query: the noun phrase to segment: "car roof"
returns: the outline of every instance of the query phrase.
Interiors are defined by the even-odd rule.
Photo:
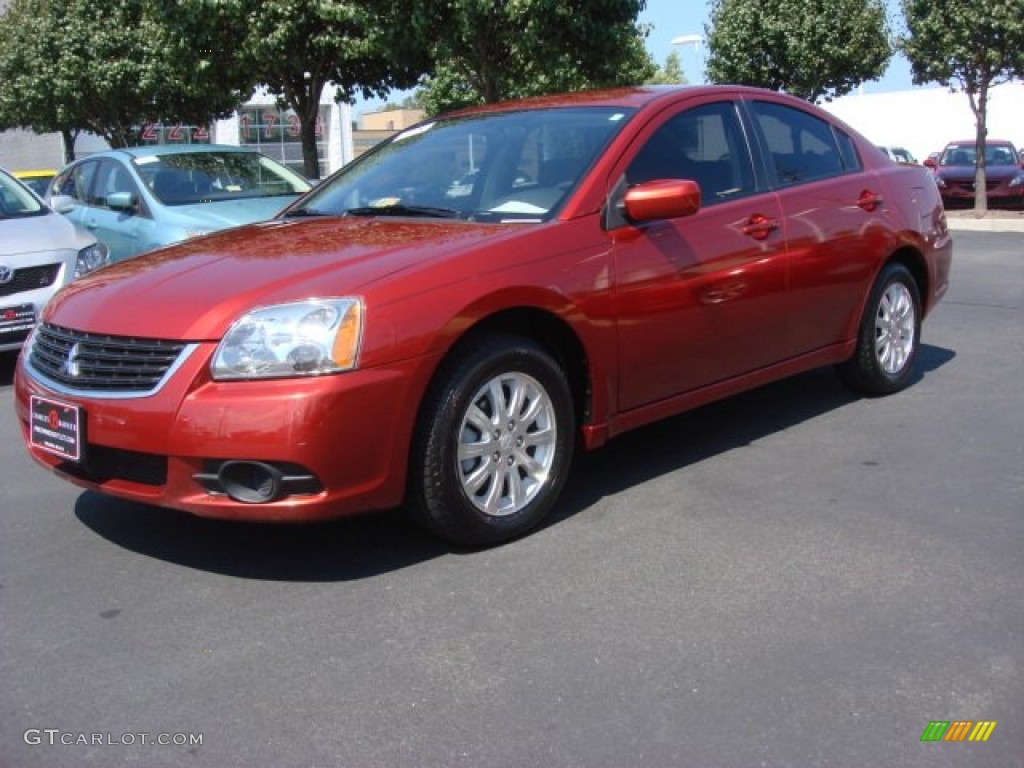
[[[135,158],[150,157],[160,155],[191,154],[216,152],[221,153],[226,152],[239,153],[257,153],[257,149],[243,146],[211,144],[175,144],[171,145],[151,145],[113,149],[89,155],[89,157],[99,157],[117,154],[125,154]]]
[[[975,139],[964,139],[966,140],[952,141],[947,144],[946,147],[959,146],[968,146],[972,147],[976,146],[977,142]],[[997,145],[1006,146],[1013,146],[1012,142],[1006,140],[990,139],[986,139],[985,142],[986,147]]]
[[[618,107],[638,109],[660,101],[669,100],[684,93],[691,96],[718,94],[781,95],[776,92],[754,87],[737,85],[648,85],[595,90],[589,90],[521,99],[471,107],[446,114],[442,117],[548,107]]]

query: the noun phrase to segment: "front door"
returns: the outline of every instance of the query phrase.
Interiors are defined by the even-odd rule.
[[[694,216],[621,227],[613,231],[619,331],[620,369],[619,411],[624,411],[732,378],[777,361],[785,343],[787,278],[786,250],[777,195],[758,186],[743,128],[733,101],[698,105],[663,118],[625,170],[628,185],[656,179],[679,178],[697,181],[702,193],[702,207]]]

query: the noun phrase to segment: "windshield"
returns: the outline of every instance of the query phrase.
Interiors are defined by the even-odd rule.
[[[13,178],[5,173],[0,172],[0,219],[18,218],[45,214],[47,210],[37,197]]]
[[[951,146],[946,149],[940,162],[941,165],[956,165],[971,166],[975,165],[976,145],[957,145]],[[987,144],[985,150],[985,166],[1014,166],[1018,164],[1016,154],[1011,146]]]
[[[271,159],[256,152],[194,152],[139,157],[132,161],[141,179],[159,200],[166,205],[186,205],[261,197],[296,196],[309,190],[311,186],[302,177]]]
[[[553,215],[574,189],[605,146],[626,121],[632,111],[620,108],[556,108],[475,115],[425,123],[403,132],[333,177],[285,215],[363,215],[436,216],[482,221],[542,221]]]

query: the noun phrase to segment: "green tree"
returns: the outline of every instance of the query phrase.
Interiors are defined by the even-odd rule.
[[[320,175],[315,133],[321,96],[328,83],[337,86],[337,99],[353,103],[357,94],[367,98],[384,96],[393,88],[412,87],[427,67],[427,58],[417,38],[406,33],[410,25],[424,23],[414,0],[362,0],[318,2],[307,0],[165,0],[167,13],[176,17],[178,27],[191,26],[199,35],[212,17],[223,27],[221,47],[236,65],[240,64],[256,84],[262,84],[300,117],[300,135],[306,176],[317,179]]]
[[[435,0],[421,3],[420,8],[430,8],[419,26],[413,26],[434,62],[429,76],[423,80],[422,101],[430,114],[470,105],[585,88],[643,83],[656,69],[643,47],[644,30],[637,26],[636,19],[646,0],[519,0],[510,3],[493,0]]]
[[[861,83],[881,77],[893,52],[883,0],[777,0],[768,4],[757,0],[713,0],[710,23],[706,28],[709,51],[707,74],[711,82],[744,84],[785,91],[810,101],[837,97],[849,92]]]
[[[975,209],[982,213],[987,210],[985,155],[983,149],[987,135],[987,112],[989,93],[993,86],[1024,76],[1024,0],[903,0],[903,11],[908,33],[899,45],[910,62],[915,83],[937,82],[966,93],[976,121],[976,143],[980,150],[976,152],[976,182]]]
[[[0,17],[0,130],[21,127],[41,133],[57,132],[62,133],[66,163],[74,160],[74,143],[82,128],[76,117],[46,89],[40,86],[40,81],[53,81],[56,66],[52,57],[46,56],[46,50],[52,50],[46,36],[46,19],[31,11],[30,4],[21,0],[15,0],[4,16]]]
[[[187,36],[167,24],[158,3],[133,0],[100,3],[89,0],[14,0],[0,21],[0,124],[21,126],[39,132],[62,131],[67,148],[73,156],[73,137],[79,130],[88,130],[102,137],[115,147],[138,143],[140,125],[152,120],[204,124],[214,117],[228,114],[248,96],[245,79],[237,76],[238,70],[221,67],[210,36]]]
[[[667,55],[664,67],[659,67],[653,75],[644,82],[647,84],[657,85],[664,84],[686,84],[688,81],[683,72],[680,55],[678,51],[673,50]]]

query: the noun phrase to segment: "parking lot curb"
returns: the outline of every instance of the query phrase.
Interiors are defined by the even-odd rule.
[[[1010,218],[1004,217],[990,217],[982,218],[947,216],[947,224],[949,229],[955,231],[1005,232],[1015,232],[1024,233],[1024,216]]]

